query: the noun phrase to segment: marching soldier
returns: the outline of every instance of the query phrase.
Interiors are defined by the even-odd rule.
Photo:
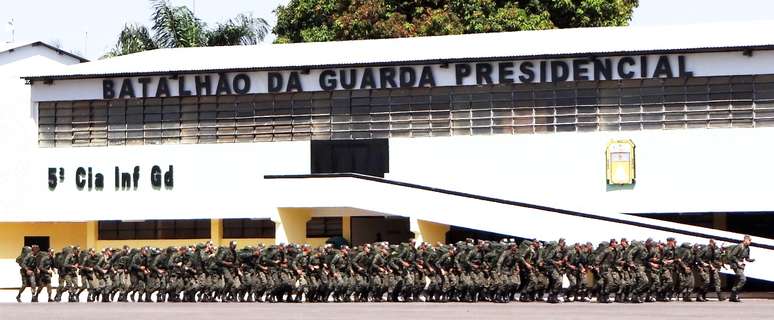
[[[756,260],[749,257],[749,246],[752,242],[750,235],[745,235],[742,242],[738,244],[729,246],[730,247],[725,248],[727,262],[737,277],[731,291],[731,296],[729,297],[729,301],[734,302],[740,302],[739,293],[743,287],[746,281],[744,270],[747,262],[753,262]]]

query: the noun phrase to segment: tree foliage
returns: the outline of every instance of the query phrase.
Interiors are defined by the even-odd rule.
[[[275,11],[277,15],[277,24],[272,31],[277,35],[276,43],[368,39],[476,33],[582,27],[617,26],[627,25],[639,0],[291,0],[287,5],[278,7]]]
[[[269,30],[268,24],[264,19],[255,17],[250,14],[239,14],[235,18],[216,24],[214,28],[210,28],[202,21],[186,6],[173,6],[166,0],[151,0],[153,10],[151,17],[153,34],[144,26],[136,24],[126,24],[121,32],[114,48],[103,57],[109,57],[122,55],[160,48],[241,45],[256,44],[264,39]]]

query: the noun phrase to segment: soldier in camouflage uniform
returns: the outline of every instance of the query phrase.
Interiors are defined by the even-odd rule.
[[[666,245],[662,246],[662,271],[661,275],[662,283],[659,294],[659,300],[665,302],[671,301],[673,295],[676,287],[675,278],[675,270],[677,263],[675,262],[676,256],[676,242],[674,238],[670,237],[667,241]]]
[[[645,249],[647,253],[647,260],[644,262],[645,270],[649,283],[644,302],[655,302],[661,286],[661,273],[662,269],[661,258],[661,249],[658,244],[651,239],[647,239],[645,243]]]
[[[743,241],[738,244],[729,246],[724,249],[726,261],[734,272],[737,278],[731,290],[731,296],[729,297],[729,301],[734,302],[740,302],[739,293],[743,287],[746,281],[746,277],[744,273],[744,269],[746,265],[745,262],[753,262],[756,260],[749,257],[749,246],[752,242],[751,237],[745,234]]]
[[[585,296],[581,293],[581,289],[583,286],[583,282],[585,278],[587,261],[585,261],[584,246],[576,242],[567,254],[565,265],[566,269],[566,273],[565,274],[568,280],[569,285],[565,293],[564,301],[567,302],[585,300]]]
[[[601,283],[598,295],[598,302],[603,303],[610,303],[610,295],[618,293],[620,286],[620,277],[618,267],[618,247],[615,239],[611,239],[610,242],[600,244],[601,252],[596,257],[596,263],[600,269],[600,279]]]
[[[37,274],[36,278],[37,282],[37,290],[33,299],[33,301],[38,301],[38,297],[45,287],[48,298],[48,302],[54,302],[52,295],[51,278],[53,274],[53,258],[54,252],[52,248],[47,251],[40,251],[36,257],[36,262]]]
[[[138,251],[130,252],[131,256],[130,267],[129,266],[131,286],[129,294],[130,298],[134,303],[135,299],[135,293],[139,294],[138,301],[143,302],[151,302],[150,295],[146,295],[146,287],[150,271],[148,267],[149,249],[144,247]]]
[[[37,266],[35,256],[37,254],[32,247],[25,246],[18,257],[15,259],[20,268],[20,273],[22,281],[22,285],[19,290],[16,298],[17,302],[21,302],[21,295],[28,286],[33,297],[31,302],[37,302],[35,297],[36,293],[37,282],[35,277]]]
[[[538,258],[538,254],[536,251],[539,245],[537,241],[525,240],[520,244],[518,259],[521,269],[524,274],[521,278],[526,282],[521,291],[519,300],[522,302],[529,302],[535,300],[536,289],[538,280],[537,279],[537,273],[539,272],[537,268]]]
[[[675,269],[678,276],[677,282],[678,284],[678,288],[677,292],[681,295],[683,301],[690,302],[692,301],[691,296],[692,290],[693,292],[694,280],[692,270],[694,262],[693,249],[691,244],[686,242],[676,249],[676,262]]]
[[[62,265],[63,273],[60,273],[60,277],[64,276],[65,289],[68,293],[68,302],[77,302],[78,300],[77,295],[79,287],[77,281],[79,265],[78,252],[72,247],[67,247],[64,251],[64,257]]]
[[[549,279],[549,294],[547,302],[552,303],[559,303],[560,301],[558,297],[562,288],[563,272],[566,255],[565,248],[565,239],[561,239],[557,242],[550,242],[545,247],[544,261],[547,275]]]

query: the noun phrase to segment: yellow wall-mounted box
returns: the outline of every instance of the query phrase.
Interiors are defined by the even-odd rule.
[[[635,183],[635,145],[631,140],[627,139],[625,140],[613,140],[608,143],[606,149],[606,176],[607,184],[612,185],[627,185]]]

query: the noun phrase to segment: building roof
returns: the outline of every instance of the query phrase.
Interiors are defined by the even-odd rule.
[[[81,62],[89,62],[89,60],[72,53],[53,46],[48,44],[41,41],[34,41],[30,42],[17,43],[15,42],[4,43],[0,43],[0,53],[11,51],[24,47],[29,46],[35,47],[36,46],[41,46],[54,51],[60,54],[66,55],[78,60]]]
[[[555,58],[572,56],[626,54],[661,52],[691,52],[736,50],[745,48],[774,49],[774,21],[759,21],[671,26],[580,28],[408,38],[308,43],[162,49],[148,51],[49,70],[44,74],[30,75],[24,78],[37,79],[92,78],[149,74],[218,72],[314,68],[376,65],[434,63],[507,59]]]

